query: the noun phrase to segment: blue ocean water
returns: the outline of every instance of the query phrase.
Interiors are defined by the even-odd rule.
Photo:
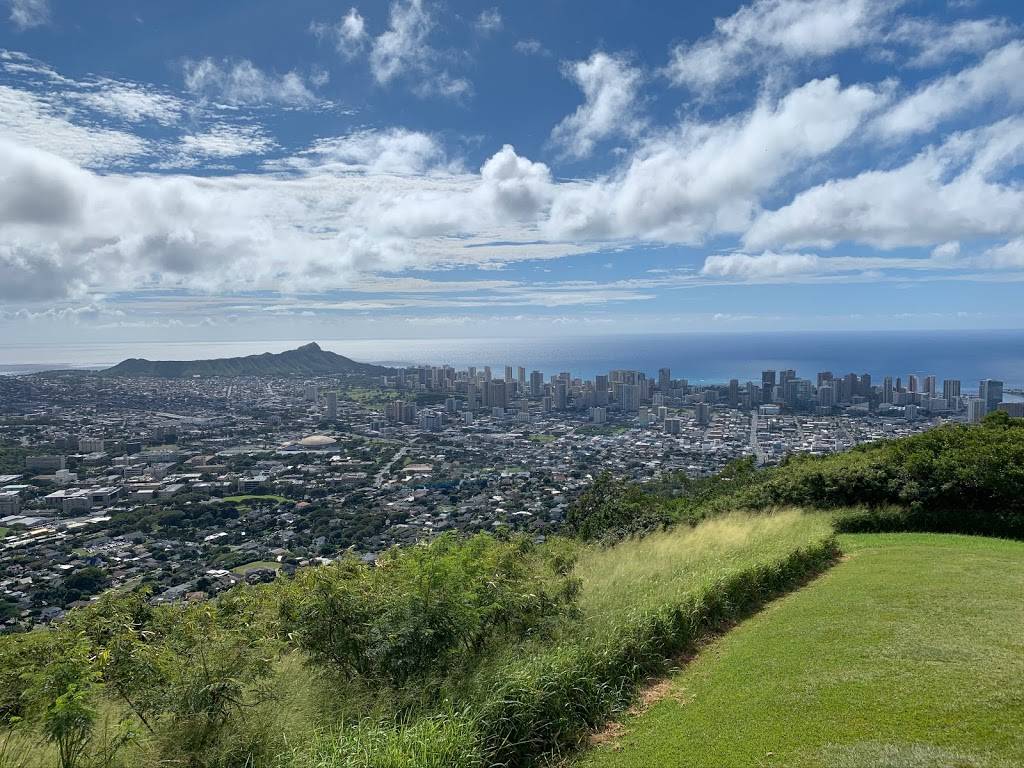
[[[673,377],[698,382],[723,382],[732,379],[760,381],[761,370],[794,368],[799,375],[813,379],[818,371],[869,373],[879,382],[884,375],[904,377],[911,373],[961,379],[966,390],[974,390],[981,378],[1001,378],[1008,387],[1024,387],[1024,330],[962,331],[806,332],[646,334],[535,338],[317,339],[321,346],[361,361],[394,364],[448,364],[458,367],[490,365],[500,371],[505,365],[522,366],[549,374],[565,371],[586,378],[618,368],[637,369],[654,376],[661,367],[670,367]],[[48,357],[50,363],[105,367],[125,358],[139,356],[154,359],[191,359],[283,351],[311,340],[166,343],[110,343],[54,349],[35,347],[34,354]],[[23,349],[14,355],[10,346],[0,345],[0,370],[7,363],[25,362]]]

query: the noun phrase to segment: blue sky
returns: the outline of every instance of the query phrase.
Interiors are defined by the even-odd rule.
[[[60,0],[0,0],[0,338],[21,343],[539,335],[656,331],[1024,327],[1024,5],[993,0],[766,0],[702,3],[551,0],[502,4],[423,0],[384,2],[75,2]]]

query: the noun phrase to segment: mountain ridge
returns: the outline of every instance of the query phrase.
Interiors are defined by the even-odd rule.
[[[246,356],[200,360],[150,360],[143,358],[129,358],[99,373],[106,376],[173,378],[192,376],[308,375],[354,374],[373,375],[383,375],[393,370],[387,367],[358,362],[339,354],[322,349],[315,341],[280,353],[267,352]]]

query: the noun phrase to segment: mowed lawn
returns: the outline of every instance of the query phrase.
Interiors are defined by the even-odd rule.
[[[808,586],[777,601],[707,647],[660,692],[665,697],[603,734],[605,742],[581,755],[576,768],[634,768],[780,766],[835,768],[1006,768],[1024,765],[1024,543],[982,538],[925,534],[840,536],[846,559]]]

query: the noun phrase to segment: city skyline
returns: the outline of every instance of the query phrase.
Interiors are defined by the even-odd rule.
[[[42,348],[71,343],[338,338],[558,336],[679,329],[724,330],[1023,328],[1024,313],[1017,298],[1024,275],[1021,162],[1024,157],[1024,9],[1009,1],[907,4],[885,0],[761,0],[713,3],[698,11],[667,2],[521,5],[397,0],[387,3],[181,3],[172,11],[123,2],[82,5],[58,0],[5,0],[0,26],[0,336]]]

